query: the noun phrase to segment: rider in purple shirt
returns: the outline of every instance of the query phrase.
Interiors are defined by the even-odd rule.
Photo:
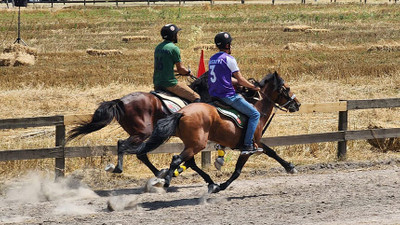
[[[209,78],[208,76],[209,93],[212,97],[216,97],[225,103],[231,106],[240,112],[248,116],[249,118],[243,146],[241,149],[241,154],[249,154],[261,149],[253,142],[253,137],[261,114],[249,103],[241,96],[235,92],[233,85],[235,83],[254,90],[258,91],[261,89],[245,79],[241,74],[236,61],[234,57],[230,55],[231,53],[231,46],[232,38],[228,32],[221,32],[216,35],[214,40],[216,45],[220,51],[212,56],[209,61]]]

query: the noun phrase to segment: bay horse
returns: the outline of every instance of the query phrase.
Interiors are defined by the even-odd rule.
[[[196,166],[194,160],[194,155],[205,148],[208,140],[215,142],[221,145],[235,149],[240,148],[243,142],[244,132],[229,119],[219,114],[216,108],[212,105],[204,103],[193,103],[170,115],[158,121],[150,138],[135,149],[131,149],[131,153],[138,154],[146,154],[161,145],[173,135],[180,138],[184,144],[184,150],[178,155],[174,155],[168,171],[165,177],[165,182],[164,187],[168,187],[173,176],[173,173],[183,161],[189,168],[194,164],[194,169],[208,184],[209,193],[215,193],[226,189],[233,181],[239,177],[241,171],[251,154],[240,154],[236,164],[235,170],[231,177],[225,182],[219,185],[215,184],[209,175]],[[260,87],[261,98],[253,104],[260,113],[260,120],[254,136],[254,140],[257,145],[262,147],[264,153],[274,158],[283,165],[288,166],[289,163],[280,158],[271,148],[261,142],[263,129],[269,119],[274,107],[285,109],[290,112],[294,112],[298,111],[301,104],[290,90],[281,77],[275,72],[264,77],[261,81],[255,84]]]
[[[123,157],[124,153],[129,153],[129,147],[139,145],[145,141],[151,134],[156,123],[159,119],[164,118],[171,113],[167,110],[159,98],[153,94],[144,92],[133,92],[118,99],[102,102],[93,114],[91,121],[81,123],[70,131],[66,143],[78,137],[86,135],[99,130],[107,126],[115,119],[126,132],[130,135],[128,139],[118,141],[118,164],[112,172],[115,173],[122,173],[123,167]],[[194,80],[189,86],[201,96],[202,101],[209,101],[210,99],[208,92],[207,82],[208,72],[206,72],[199,78],[191,76],[192,80]],[[148,156],[145,154],[141,154],[136,157],[141,161],[152,171],[155,176],[160,176],[160,171],[149,160]]]

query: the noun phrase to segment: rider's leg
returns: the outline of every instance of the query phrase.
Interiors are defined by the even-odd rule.
[[[200,102],[200,96],[194,91],[185,84],[180,83],[178,82],[175,86],[167,87],[165,89],[179,96],[192,102]]]
[[[240,112],[248,116],[249,117],[248,124],[244,140],[244,149],[253,148],[253,137],[260,118],[260,114],[254,107],[254,106],[249,103],[243,98],[239,95],[235,94],[237,95],[235,95],[231,97],[222,98],[223,101],[231,106]]]

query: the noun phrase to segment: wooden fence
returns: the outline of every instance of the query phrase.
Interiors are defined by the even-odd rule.
[[[86,7],[86,4],[93,4],[93,5],[101,3],[110,3],[114,4],[118,7],[121,3],[123,5],[126,3],[147,3],[148,6],[151,3],[155,4],[157,2],[178,2],[180,6],[182,3],[189,2],[210,2],[211,5],[216,3],[214,2],[219,0],[28,0],[29,4],[36,4],[41,3],[50,4],[50,7],[53,8],[55,3],[56,4],[82,4]],[[0,1],[0,3],[4,2],[7,6],[8,9],[11,6],[14,6],[14,0],[2,0],[4,1]],[[367,0],[360,0],[360,4],[361,3],[367,4]],[[306,0],[299,0],[302,4],[306,4]],[[240,0],[241,5],[242,4],[245,4],[245,0]],[[274,5],[276,0],[271,0],[271,4]],[[336,3],[336,0],[330,0],[331,3]],[[394,1],[392,2],[397,3],[398,0],[392,0]],[[389,3],[393,1],[391,0],[387,0]],[[265,0],[266,4],[269,0]],[[9,7],[9,2],[11,2],[11,3]],[[313,1],[317,2],[317,0]],[[235,1],[231,1],[231,2],[235,2]]]
[[[345,160],[347,148],[346,142],[350,140],[359,140],[400,137],[400,128],[380,129],[354,130],[348,130],[348,111],[351,110],[400,107],[400,98],[393,98],[391,99],[353,100],[343,101],[332,103],[303,104],[297,113],[332,112],[339,112],[338,127],[338,131],[334,132],[287,136],[272,137],[262,138],[262,142],[272,147],[276,146],[306,144],[326,142],[338,142],[338,148],[337,155],[340,160]],[[104,156],[110,153],[116,155],[117,151],[116,146],[100,146],[66,147],[63,146],[66,136],[66,126],[75,124],[80,121],[91,118],[91,115],[71,115],[67,116],[59,116],[28,118],[14,119],[4,119],[0,120],[0,129],[12,129],[33,127],[56,126],[55,137],[55,147],[51,148],[47,148],[23,150],[8,150],[0,151],[0,161],[22,160],[35,159],[55,158],[55,170],[56,176],[64,176],[65,162],[65,158],[81,157]],[[179,153],[183,148],[183,143],[168,143],[161,146],[151,153]],[[213,148],[209,146],[202,153],[202,166],[205,167],[211,164],[211,152]]]

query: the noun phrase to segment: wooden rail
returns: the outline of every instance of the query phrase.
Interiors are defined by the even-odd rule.
[[[400,98],[392,98],[390,99],[351,100],[329,103],[303,104],[299,113],[309,113],[320,112],[324,113],[331,112],[339,112],[338,131],[333,132],[289,136],[270,137],[262,138],[262,142],[270,146],[276,146],[306,144],[326,142],[338,142],[337,157],[342,160],[346,159],[347,143],[348,140],[360,140],[371,139],[400,137],[400,128],[382,129],[354,130],[351,131],[347,130],[348,112],[350,110],[400,107]],[[36,159],[55,158],[55,166],[56,176],[64,176],[65,158],[82,157],[103,156],[111,154],[115,155],[117,151],[116,146],[95,146],[73,147],[64,147],[65,137],[65,126],[74,124],[91,119],[92,114],[85,114],[83,115],[77,115],[59,116],[13,119],[6,119],[0,120],[0,129],[12,129],[45,126],[56,126],[55,144],[54,148],[11,150],[0,151],[0,161]],[[179,153],[183,147],[183,143],[168,143],[157,148],[153,153]],[[211,154],[212,148],[210,143],[207,148],[202,151],[202,166],[208,166],[211,162]]]
[[[212,5],[217,1],[215,0],[32,0],[34,1],[27,3],[30,4],[50,4],[50,7],[53,8],[55,3],[56,4],[82,4],[86,7],[86,4],[91,4],[95,5],[97,3],[110,3],[114,4],[118,7],[120,4],[131,3],[147,3],[148,6],[151,3],[155,4],[157,2],[178,2],[180,6],[182,3],[185,4],[185,2],[208,2]],[[0,3],[4,3],[8,6],[6,7],[9,8],[9,2],[11,2],[11,6],[15,6],[14,0],[13,1],[7,0],[2,0]],[[360,0],[360,3],[367,4],[367,0]],[[306,4],[306,0],[300,0],[301,4]],[[245,0],[240,0],[240,4],[245,4]],[[274,5],[276,1],[277,0],[271,0],[271,4]],[[336,3],[336,0],[330,0],[331,3]],[[396,4],[398,0],[393,0],[393,3]],[[390,4],[392,0],[388,1]],[[266,3],[269,1],[265,1]]]

